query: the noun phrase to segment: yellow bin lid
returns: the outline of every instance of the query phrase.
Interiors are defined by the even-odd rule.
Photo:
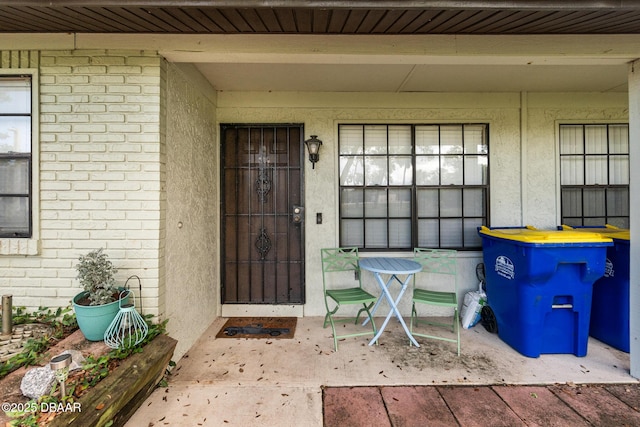
[[[484,235],[532,244],[564,244],[587,243],[611,243],[612,239],[604,236],[600,233],[572,230],[538,230],[530,227],[524,228],[501,228],[491,229],[483,225],[479,232]]]
[[[566,225],[562,225],[562,229],[566,231],[568,230],[581,232],[596,233],[600,234],[604,237],[606,237],[623,240],[630,240],[630,229],[625,229],[619,228],[612,225],[607,224],[603,227],[586,227],[574,228],[570,226]]]

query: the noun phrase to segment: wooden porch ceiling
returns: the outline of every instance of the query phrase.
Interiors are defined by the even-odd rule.
[[[393,35],[410,34],[528,35],[535,34],[640,34],[640,0],[567,1],[540,0],[512,1],[433,1],[351,0],[347,1],[285,0],[132,0],[64,0],[56,1],[34,0],[0,0],[0,33],[121,33],[154,34],[385,34]]]

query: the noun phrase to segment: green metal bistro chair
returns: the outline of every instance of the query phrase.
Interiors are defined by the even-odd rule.
[[[376,334],[377,330],[370,311],[370,310],[378,298],[362,289],[361,274],[358,262],[358,248],[326,248],[321,250],[324,296],[327,313],[324,320],[323,329],[330,323],[332,328],[335,350],[338,351],[338,339],[343,338]],[[372,331],[360,332],[342,335],[337,335],[335,323],[342,323],[354,321],[354,325],[358,323],[360,314],[364,311],[366,312],[372,327]],[[359,305],[363,306],[358,312],[356,317],[336,318],[334,315],[342,305]],[[358,286],[332,288],[334,284],[340,282],[344,283],[345,280],[357,280]],[[336,305],[333,309],[329,307]]]
[[[457,271],[456,267],[457,255],[457,250],[414,248],[414,260],[418,262],[423,266],[422,273],[429,273],[435,277],[439,277],[446,283],[450,285],[448,290],[428,290],[416,286],[416,274],[414,278],[410,331],[415,336],[457,343],[457,354],[460,355],[460,336],[458,314],[457,285],[456,281]],[[453,323],[433,322],[418,318],[416,306],[422,304],[444,307],[453,308]],[[414,323],[417,327],[420,323],[451,328],[456,335],[455,339],[418,332],[414,332]]]

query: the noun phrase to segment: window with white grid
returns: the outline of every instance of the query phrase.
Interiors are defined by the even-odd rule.
[[[623,228],[629,228],[629,129],[628,124],[562,124],[560,128],[560,171],[561,193],[561,211],[562,223],[572,226],[601,226],[609,224]]]
[[[340,246],[358,246],[365,250],[410,250],[415,247],[454,248],[461,250],[476,250],[481,248],[481,242],[477,234],[477,227],[487,222],[488,180],[488,124],[344,124],[339,126],[340,206]]]

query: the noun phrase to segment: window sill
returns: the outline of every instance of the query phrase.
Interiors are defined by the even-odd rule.
[[[40,241],[36,239],[32,239],[0,238],[0,255],[37,255],[39,252]]]

